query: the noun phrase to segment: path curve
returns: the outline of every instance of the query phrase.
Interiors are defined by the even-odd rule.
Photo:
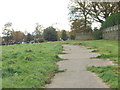
[[[104,82],[103,84],[102,80],[93,73],[89,71],[86,70],[86,67],[89,66],[101,66],[112,65],[112,62],[108,60],[96,59],[90,59],[90,57],[94,57],[100,55],[97,53],[89,53],[93,50],[91,49],[87,49],[87,48],[83,46],[73,45],[63,45],[64,50],[63,52],[68,54],[63,54],[58,56],[65,59],[69,59],[68,60],[60,61],[57,63],[59,67],[60,71],[61,70],[67,69],[66,70],[65,72],[57,73],[52,80],[51,84],[46,85],[46,88],[108,88],[108,87]]]

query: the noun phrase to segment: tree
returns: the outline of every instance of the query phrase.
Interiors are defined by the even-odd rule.
[[[62,31],[61,39],[63,40],[67,40],[67,35],[65,30]]]
[[[6,36],[10,36],[12,32],[12,27],[11,29],[12,24],[13,23],[9,22],[4,25],[2,34]]]
[[[44,32],[43,35],[45,40],[50,41],[57,41],[58,39],[58,37],[56,29],[51,26],[52,27],[49,27],[45,29],[44,28]]]
[[[112,13],[116,13],[120,12],[120,8],[119,5],[120,7],[120,2],[92,2],[91,5],[92,8],[91,9],[90,16],[94,18],[92,19],[98,22],[103,23],[107,17],[111,15]]]
[[[58,32],[57,30],[58,40],[61,40],[61,36],[62,32],[60,29]]]
[[[120,2],[90,2],[90,0],[82,1],[84,0],[71,0],[71,4],[69,6],[70,14],[70,18],[73,20],[78,19],[82,18],[81,17],[85,19],[85,23],[88,19],[89,22],[91,18],[92,21],[92,19],[98,22],[103,23],[104,20],[113,13],[115,13],[120,12],[120,8],[119,5],[120,7]]]
[[[70,17],[71,21],[78,20],[82,20],[85,30],[87,27],[88,22],[90,25],[89,21],[90,23],[90,18],[89,13],[91,9],[91,8],[90,4],[86,2],[82,2],[82,0],[71,0],[71,5],[69,6],[70,10]]]
[[[73,20],[71,24],[71,29],[74,33],[75,35],[75,33],[84,32],[88,32],[87,29],[90,28],[90,24],[88,22],[85,26],[84,23],[85,25],[84,20],[85,19],[75,19],[77,20]]]
[[[35,39],[33,37],[30,33],[28,33],[25,39],[26,42],[29,42]]]
[[[69,16],[70,14],[71,29],[73,34],[80,32],[86,32],[91,31],[90,27],[92,22],[95,21],[100,22],[102,24],[108,16],[109,16],[113,13],[118,12],[120,12],[120,2],[90,2],[90,0],[69,0],[71,1],[69,7],[70,12]]]
[[[42,31],[42,26],[37,23],[36,24],[35,31],[33,33],[35,41],[40,42],[44,41],[43,40]]]
[[[15,31],[12,33],[13,41],[16,42],[22,42],[25,37],[24,33],[20,31]]]
[[[102,29],[114,26],[115,25],[119,25],[120,23],[120,13],[114,13],[112,14],[108,17],[107,17],[105,21],[102,25],[101,29]]]
[[[12,38],[12,33],[14,30],[12,28],[12,24],[13,23],[9,22],[4,25],[2,34],[3,34],[5,40],[4,41],[4,42],[9,43]]]
[[[87,2],[82,2],[82,0],[71,0],[71,5],[69,6],[70,10],[70,16],[71,26],[71,30],[75,33],[73,34],[80,32],[87,32],[87,29],[90,27],[91,23],[91,19],[89,13],[91,9],[91,7],[89,3]]]

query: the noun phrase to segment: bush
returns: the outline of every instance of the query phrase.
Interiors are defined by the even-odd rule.
[[[108,18],[106,18],[105,22],[103,22],[101,29],[107,28],[108,27],[112,27],[112,26],[120,24],[120,13],[115,13],[111,14]]]
[[[95,31],[93,32],[93,36],[97,39],[102,39],[102,31],[100,30]]]
[[[75,40],[75,35],[71,34],[73,35],[70,35],[70,39],[73,40]]]

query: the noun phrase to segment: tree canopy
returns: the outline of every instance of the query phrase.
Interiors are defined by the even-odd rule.
[[[58,39],[58,37],[56,29],[51,26],[49,28],[48,26],[45,30],[44,28],[44,31],[43,35],[45,40],[50,41],[57,41]]]
[[[80,32],[83,31],[87,30],[93,21],[96,21],[102,23],[106,20],[105,19],[113,13],[115,13],[120,12],[120,2],[90,2],[90,0],[70,0],[69,8],[68,6],[70,12],[69,14],[70,18],[71,26],[72,31],[78,32],[79,30]]]
[[[19,31],[15,31],[13,32],[12,33],[12,37],[14,42],[22,42],[25,37],[25,34],[23,32]]]
[[[112,26],[120,24],[120,13],[115,13],[113,14],[112,14],[108,17],[107,17],[105,21],[102,25],[101,29],[107,28],[108,27],[112,27]]]

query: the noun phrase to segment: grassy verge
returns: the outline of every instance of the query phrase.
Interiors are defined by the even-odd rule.
[[[118,62],[118,43],[117,41],[103,40],[93,40],[91,41],[70,41],[64,42],[62,43],[69,44],[75,44],[80,45],[89,46],[93,49],[98,49],[92,52],[96,52],[101,54],[101,55],[95,58],[108,59],[112,60],[114,63],[118,64],[119,60]],[[112,64],[111,66],[97,67],[89,67],[86,69],[95,73],[101,78],[102,78],[104,82],[105,82],[112,88],[118,88],[118,74],[119,74],[118,70],[118,66],[116,65],[113,66]]]
[[[93,49],[97,49],[97,50],[93,52],[96,52],[101,54],[101,55],[95,58],[99,58],[110,59],[116,63],[118,63],[118,42],[117,41],[103,40],[93,40],[91,41],[68,41],[63,43],[68,44],[75,44],[80,45],[89,46]]]
[[[40,88],[44,87],[45,84],[50,83],[50,80],[54,73],[58,71],[58,69],[55,63],[56,62],[60,60],[62,60],[57,56],[60,52],[61,54],[62,46],[60,44],[56,43],[42,43],[40,44],[25,44],[15,45],[3,46],[2,49],[2,77],[3,81],[2,86],[4,88]]]
[[[93,67],[87,67],[87,70],[91,71],[95,73],[97,73],[98,76],[103,79],[103,81],[107,83],[108,84],[110,88],[118,88],[118,74],[116,68],[117,70],[117,66],[107,66],[101,67],[97,67],[91,66]]]

